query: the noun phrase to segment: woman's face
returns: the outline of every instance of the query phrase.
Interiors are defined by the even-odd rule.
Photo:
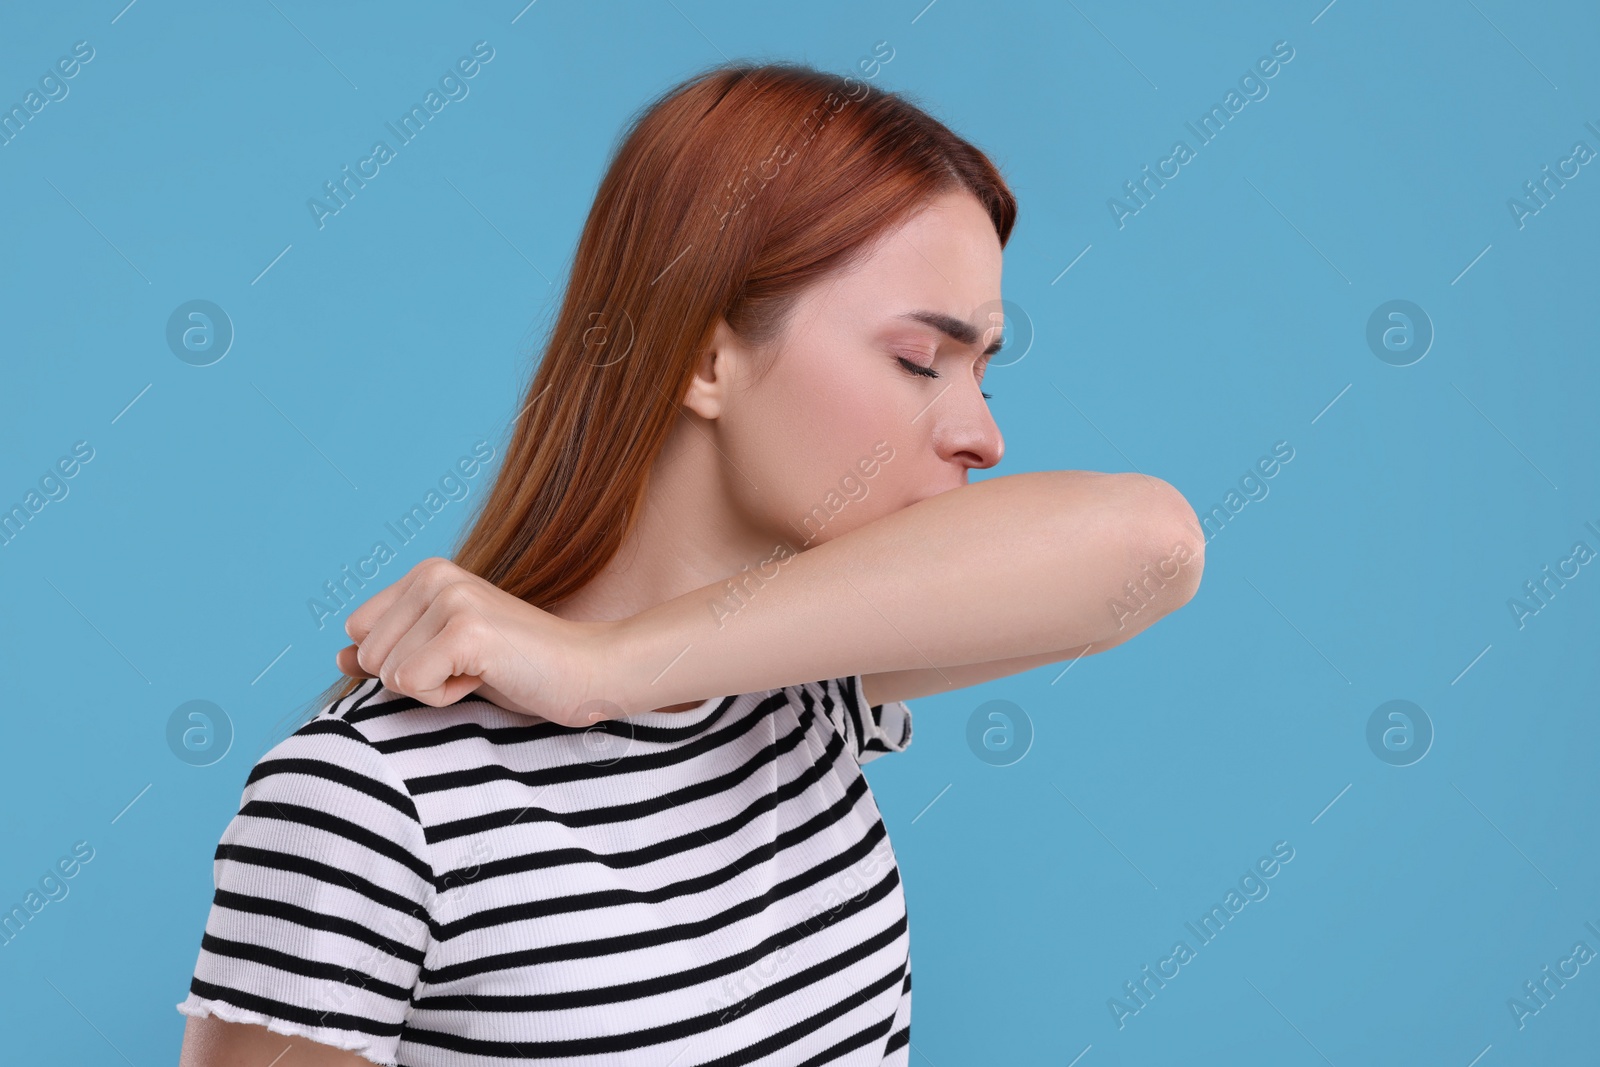
[[[1001,297],[1002,251],[993,224],[975,197],[963,191],[940,197],[880,241],[864,261],[805,292],[795,305],[785,333],[770,350],[750,352],[720,325],[714,343],[720,356],[731,355],[731,375],[713,424],[726,493],[757,535],[803,550],[925,498],[966,484],[969,468],[989,468],[1000,462],[1005,444],[979,386],[987,363],[1002,334]]]

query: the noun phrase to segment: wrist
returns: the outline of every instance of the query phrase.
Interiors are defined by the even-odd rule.
[[[613,705],[619,718],[665,706],[672,700],[661,700],[662,686],[651,683],[663,664],[657,662],[656,642],[651,639],[657,627],[651,610],[620,619],[596,624],[595,636],[597,651],[593,693]]]
[[[714,669],[708,675],[708,652],[716,642],[703,621],[703,589],[660,603],[626,618],[606,624],[604,673],[600,685],[604,697],[620,708],[623,716],[699,701],[721,694],[727,679],[717,676]]]

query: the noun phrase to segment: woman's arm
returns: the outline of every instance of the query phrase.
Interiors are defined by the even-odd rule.
[[[214,1016],[201,1017],[189,1016],[186,1023],[179,1067],[239,1067],[244,1064],[271,1067],[372,1067],[372,1062],[355,1052],[342,1050],[301,1037],[277,1034],[260,1025],[226,1022]]]
[[[1170,484],[1139,474],[1051,471],[997,477],[935,495],[791,557],[730,615],[725,582],[714,583],[616,623],[612,638],[618,652],[605,695],[629,713],[691,701],[858,673],[868,676],[871,704],[903,699],[973,684],[1122,642],[1187,601],[1198,587],[1205,543],[1192,508]]]
[[[863,674],[862,702],[868,706],[894,701],[907,700],[969,687],[1043,666],[1105,651],[1133,637],[1157,618],[1152,607],[1151,613],[1136,630],[1131,624],[1124,632],[1098,642],[1031,655],[959,665]]]

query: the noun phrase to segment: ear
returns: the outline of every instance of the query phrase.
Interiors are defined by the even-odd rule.
[[[718,417],[730,401],[733,384],[747,355],[734,333],[723,318],[719,316],[709,345],[702,351],[682,402],[686,408],[703,418],[710,420]]]

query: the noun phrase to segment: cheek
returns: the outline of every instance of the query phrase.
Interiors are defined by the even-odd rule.
[[[771,460],[793,469],[793,475],[784,481],[823,487],[849,474],[858,458],[870,455],[872,441],[885,439],[894,416],[885,410],[884,394],[854,368],[836,361],[794,359],[776,372],[763,390],[760,407],[752,413],[752,431],[763,440]]]
[[[881,390],[858,389],[850,392],[840,391],[810,412],[812,439],[814,443],[813,458],[806,464],[818,485],[837,488],[843,480],[848,484],[852,478],[862,484],[853,491],[859,496],[864,488],[869,496],[874,495],[895,467],[895,460],[903,460],[914,453],[913,438],[923,422],[909,423],[910,416],[894,409],[893,399]],[[886,464],[877,459],[879,454],[892,452],[894,458]],[[870,477],[863,475],[863,466],[877,471]],[[879,441],[886,445],[874,449]]]
[[[815,514],[814,504],[825,504],[831,517],[817,542],[831,539],[901,509],[919,498],[916,458],[921,454],[912,433],[921,423],[908,427],[904,419],[886,413],[882,405],[869,405],[828,426],[813,457],[806,461],[800,475],[805,484],[800,505]]]
[[[900,409],[918,399],[911,390],[897,391],[866,373],[850,373],[850,367],[814,367],[781,380],[775,376],[758,407],[747,408],[740,438],[740,464],[761,489],[749,501],[769,529],[815,545],[897,510],[926,494],[917,488],[916,458],[926,453],[927,416],[913,423],[918,408]]]

